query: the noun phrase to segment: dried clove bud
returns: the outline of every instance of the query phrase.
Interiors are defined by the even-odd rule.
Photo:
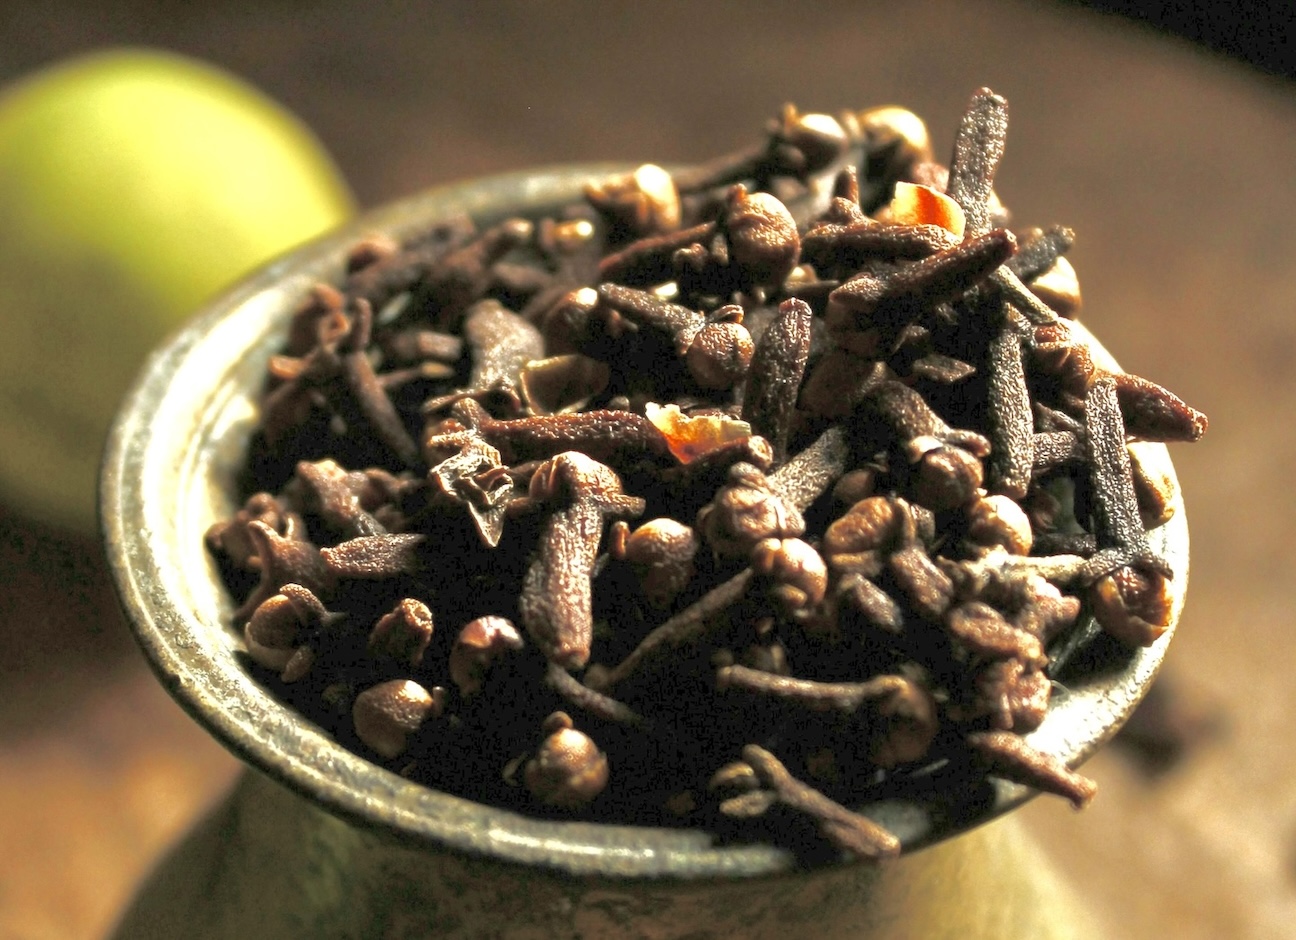
[[[790,103],[785,105],[778,120],[773,123],[771,137],[772,149],[778,149],[782,145],[790,148],[798,154],[796,175],[802,179],[831,167],[844,156],[849,142],[848,134],[839,121],[830,115],[819,113],[803,113]]]
[[[360,692],[356,697],[352,710],[352,718],[357,736],[368,746],[384,758],[394,759],[406,750],[410,736],[417,732],[425,722],[439,716],[443,707],[437,695],[410,679],[397,679],[385,682]]]
[[[1097,788],[1094,782],[1071,770],[1057,760],[1025,743],[1018,735],[1005,731],[969,733],[967,740],[975,755],[988,764],[991,774],[1065,797],[1078,809],[1087,804],[1095,794]]]
[[[874,703],[874,724],[870,734],[869,757],[877,767],[890,768],[919,761],[926,757],[939,730],[939,720],[936,702],[930,692],[915,681],[899,676],[885,676],[885,690]]]
[[[866,625],[896,636],[903,635],[905,624],[904,612],[898,603],[884,590],[859,571],[848,571],[836,581],[835,589],[836,597],[842,611],[855,611],[863,616]]]
[[[769,482],[785,501],[799,511],[806,511],[823,496],[843,474],[850,458],[850,447],[841,427],[832,427],[825,431],[810,445],[799,451],[769,476]]]
[[[1163,387],[1146,379],[1126,373],[1109,373],[1105,376],[1113,383],[1127,435],[1133,439],[1166,442],[1195,442],[1203,436],[1209,424],[1206,416]]]
[[[911,168],[919,164],[930,162],[933,158],[929,132],[924,121],[910,110],[897,106],[885,106],[868,109],[853,116],[870,154],[885,155],[892,178],[908,178]]]
[[[440,329],[454,329],[459,325],[467,308],[480,298],[491,282],[493,265],[513,250],[531,240],[534,233],[534,223],[526,219],[511,217],[483,231],[471,240],[438,257],[430,266],[418,285],[410,304],[411,309],[435,311],[434,326]]]
[[[312,592],[298,584],[289,583],[282,586],[279,591],[258,605],[244,627],[244,637],[249,655],[259,665],[281,672],[286,668],[296,652],[306,631],[322,622],[326,614],[324,606]]]
[[[1014,658],[1025,663],[1043,665],[1046,660],[1038,637],[1012,626],[995,608],[980,601],[967,601],[952,608],[945,614],[944,623],[951,636],[976,657],[996,659]]]
[[[643,594],[650,604],[659,609],[668,607],[693,578],[696,568],[694,561],[700,542],[693,528],[670,518],[657,518],[647,521],[632,531],[625,522],[616,522],[613,527],[610,550],[613,557],[626,561],[635,569]]]
[[[953,582],[939,566],[935,564],[924,549],[916,545],[907,545],[893,552],[887,559],[887,570],[912,609],[929,620],[939,621],[952,602],[955,592]]]
[[[795,221],[785,205],[772,194],[762,192],[748,193],[744,187],[736,186],[731,192],[720,226],[727,238],[735,289],[748,291],[755,287],[774,288],[781,284],[797,264],[801,246],[800,237]]]
[[[802,301],[791,299],[780,304],[778,314],[757,343],[748,373],[743,398],[743,420],[749,423],[753,432],[768,439],[774,448],[775,460],[780,463],[785,459],[789,434],[811,344],[811,308]]]
[[[789,615],[814,606],[824,599],[828,581],[827,567],[822,557],[810,544],[798,538],[767,538],[757,543],[751,550],[751,564],[754,571],[768,580],[768,593],[780,608]]]
[[[563,712],[555,712],[545,720],[543,727],[546,737],[534,755],[524,766],[523,779],[528,790],[540,803],[562,809],[576,809],[594,800],[607,786],[610,774],[608,759],[589,736],[575,729],[570,716]]]
[[[249,524],[254,521],[262,522],[286,538],[294,540],[306,529],[299,515],[289,510],[269,492],[258,492],[248,498],[232,519],[211,525],[204,538],[212,550],[225,556],[234,566],[247,570],[259,569],[257,543],[248,530]]]
[[[501,402],[505,410],[515,414],[521,410],[521,399],[518,390],[521,370],[530,361],[542,358],[544,351],[543,337],[536,327],[495,300],[487,299],[473,304],[466,312],[462,328],[464,338],[471,351],[473,364],[466,394]]]
[[[892,339],[905,324],[912,322],[926,310],[960,297],[979,281],[987,277],[1012,256],[1016,246],[1015,238],[1007,230],[997,229],[967,240],[916,262],[859,274],[832,292],[825,315],[826,326],[837,341],[866,355],[873,350],[870,343],[860,346],[859,335],[876,329]]]
[[[885,381],[871,392],[861,404],[860,415],[865,422],[881,423],[891,430],[902,454],[914,468],[913,497],[915,501],[935,512],[958,508],[971,500],[984,482],[981,458],[991,453],[991,443],[977,432],[951,428],[916,391],[897,381]]]
[[[357,483],[363,484],[363,477],[358,482],[334,460],[324,460],[316,462],[303,461],[298,463],[294,480],[299,486],[304,510],[318,514],[327,526],[346,537],[368,536],[385,534],[386,530],[362,505]]]
[[[247,524],[246,531],[255,552],[260,573],[260,582],[235,614],[237,618],[247,617],[263,601],[288,584],[295,583],[318,595],[328,593],[336,581],[320,550],[311,542],[282,536],[263,521],[255,519]]]
[[[617,409],[598,409],[579,413],[544,415],[512,420],[497,420],[464,407],[463,412],[470,420],[476,433],[499,452],[501,460],[511,463],[552,458],[566,451],[579,451],[597,460],[619,465],[632,465],[652,457],[665,457],[669,452],[667,441],[648,418],[629,411]],[[449,434],[429,433],[424,440],[425,448],[452,446],[457,452],[463,443],[461,428]]]
[[[967,537],[969,542],[981,549],[1002,549],[1013,555],[1030,555],[1033,543],[1033,534],[1029,518],[1026,513],[1017,502],[1005,495],[994,495],[975,499],[964,508],[967,519]]]
[[[449,669],[451,678],[464,698],[472,697],[481,691],[487,675],[498,661],[523,648],[524,640],[514,625],[505,618],[489,615],[473,619],[461,629],[450,652]]]
[[[637,516],[644,511],[644,499],[623,495],[620,479],[611,469],[574,450],[545,462],[531,477],[530,497],[545,500],[565,497],[567,505],[552,512],[541,536],[540,545],[528,569],[519,595],[519,609],[524,626],[531,639],[550,661],[566,668],[581,668],[588,662],[593,626],[590,576],[603,532],[603,520],[610,516]]]
[[[899,497],[874,496],[865,498],[852,506],[848,512],[829,525],[824,535],[823,550],[829,565],[837,571],[860,573],[867,577],[881,572],[883,559],[895,551],[913,545],[917,539],[916,523],[909,504]]]
[[[795,779],[773,754],[755,745],[747,745],[743,750],[743,760],[751,766],[762,785],[772,791],[778,801],[815,819],[824,835],[840,848],[862,858],[880,858],[898,855],[901,845],[893,835],[866,817],[848,810],[807,785]]]
[[[967,216],[968,236],[976,236],[990,230],[989,214],[994,176],[1003,153],[1007,132],[1007,101],[985,87],[974,94],[957,131],[947,190],[950,196],[962,206]]]
[[[413,598],[405,598],[390,611],[377,621],[370,633],[367,646],[368,653],[372,656],[389,659],[414,667],[420,665],[433,636],[434,626],[432,611],[422,602]]]
[[[599,299],[628,322],[660,332],[670,340],[677,354],[683,357],[690,374],[703,389],[718,390],[731,388],[745,376],[755,349],[750,334],[742,325],[743,309],[736,305],[726,305],[707,315],[661,299],[654,294],[604,282],[598,288]]]
[[[586,676],[587,683],[600,690],[606,690],[637,673],[647,664],[659,660],[674,651],[697,646],[707,635],[709,630],[727,625],[726,616],[748,595],[755,572],[748,568],[714,588],[649,633],[622,662],[612,669],[590,669]]]
[[[675,272],[677,255],[709,242],[717,233],[717,222],[709,221],[686,229],[670,231],[638,239],[620,250],[601,259],[598,268],[598,279],[603,282],[611,281],[628,286],[646,288],[672,281]]]
[[[344,578],[364,580],[381,580],[420,573],[427,565],[421,551],[427,541],[427,536],[415,533],[406,534],[358,537],[319,551],[324,571],[332,578]]]
[[[805,532],[805,523],[799,511],[780,496],[763,472],[750,465],[739,463],[730,468],[728,480],[712,501],[698,513],[697,528],[716,554],[724,556],[747,556],[758,542],[768,538],[796,538]]]
[[[1172,621],[1173,611],[1172,597],[1166,578],[1158,572],[1138,569],[1132,566],[1123,566],[1098,579],[1091,588],[1088,596],[1093,606],[1095,618],[1105,631],[1130,646],[1150,646],[1162,636]]]
[[[1034,463],[1034,431],[1031,401],[1023,364],[1020,332],[1010,316],[1000,327],[991,341],[987,358],[988,404],[986,418],[991,450],[986,463],[986,487],[993,493],[1005,494],[1016,500],[1022,499],[1029,489]]]
[[[674,181],[668,172],[654,164],[644,164],[632,172],[587,185],[585,194],[590,203],[602,212],[639,234],[671,231],[679,227],[681,215],[680,199]]]
[[[899,689],[911,683],[898,676],[883,675],[865,682],[827,682],[789,677],[736,664],[718,667],[716,674],[716,686],[721,691],[736,689],[768,696],[817,712],[830,711],[848,714],[857,712],[866,706],[887,700]]]

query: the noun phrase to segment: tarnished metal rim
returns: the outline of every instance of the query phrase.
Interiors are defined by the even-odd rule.
[[[338,281],[347,249],[360,236],[378,231],[401,236],[463,211],[486,223],[513,214],[538,214],[578,198],[584,183],[625,167],[579,165],[494,177],[430,191],[368,214],[345,229],[280,258],[214,302],[151,357],[120,412],[106,448],[101,480],[101,521],[109,562],[123,609],[153,669],[172,696],[219,740],[247,763],[340,816],[431,849],[460,851],[561,872],[615,877],[696,879],[762,876],[792,871],[797,864],[790,852],[772,845],[719,845],[707,831],[538,820],[426,788],[386,771],[346,749],[262,688],[236,658],[241,641],[229,625],[233,608],[201,539],[207,527],[236,509],[234,481],[256,416],[252,398],[293,310],[316,281]],[[1154,646],[1109,660],[1056,696],[1045,722],[1028,740],[1077,766],[1110,738],[1136,705],[1156,674],[1173,630]],[[866,805],[862,809],[897,834],[908,852],[984,823],[1031,797],[1025,788],[996,781],[993,791],[969,803],[965,795],[940,792]],[[1152,537],[1175,571],[1175,620],[1183,602],[1188,566],[1187,528],[1181,503],[1170,522]]]

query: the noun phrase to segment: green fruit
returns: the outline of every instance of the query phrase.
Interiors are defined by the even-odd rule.
[[[86,532],[93,526],[98,457],[115,409],[148,352],[207,299],[268,259],[335,226],[353,212],[353,200],[335,165],[310,131],[287,110],[231,75],[199,62],[156,51],[125,48],[56,64],[0,92],[0,499],[23,513]]]

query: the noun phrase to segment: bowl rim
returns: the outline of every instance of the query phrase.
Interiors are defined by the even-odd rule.
[[[347,250],[361,237],[378,232],[400,237],[462,212],[482,225],[513,214],[536,215],[578,199],[585,183],[631,168],[626,164],[570,164],[505,174],[438,187],[366,213],[338,230],[273,260],[210,303],[150,357],[118,413],[104,452],[99,491],[101,530],[118,599],[137,640],[161,683],[183,708],[240,759],[336,815],[407,842],[570,874],[630,878],[700,879],[767,876],[795,871],[800,865],[790,850],[769,844],[721,844],[705,829],[650,827],[533,818],[412,783],[352,752],[270,694],[234,656],[237,640],[227,621],[232,606],[213,601],[223,589],[201,539],[216,474],[236,463],[241,443],[231,424],[245,418],[254,389],[240,388],[281,342],[288,316],[315,282],[339,280]],[[1140,700],[1157,672],[1174,626],[1153,647],[1131,651],[1116,677],[1090,689],[1081,683],[1055,698],[1046,721],[1026,740],[1076,767],[1111,737]],[[1035,795],[1025,787],[994,779],[990,793],[970,807],[939,793],[870,803],[861,809],[896,833],[908,853],[996,818]],[[1178,494],[1172,520],[1149,536],[1176,572],[1174,622],[1178,620],[1187,581],[1187,524]],[[1110,368],[1116,362],[1094,341],[1095,357]],[[1103,728],[1085,719],[1096,707],[1102,710]],[[1165,455],[1164,469],[1173,479],[1173,467]]]

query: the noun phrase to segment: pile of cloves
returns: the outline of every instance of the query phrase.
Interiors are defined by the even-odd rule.
[[[852,809],[939,765],[957,782],[1007,777],[1085,804],[1095,786],[1022,739],[1046,717],[1060,655],[1099,630],[1130,646],[1153,644],[1170,621],[1169,568],[1145,536],[1173,510],[1169,484],[1138,459],[1138,441],[1196,441],[1207,420],[1156,383],[1101,368],[1069,323],[1081,304],[1065,227],[1013,230],[992,186],[1007,132],[1005,100],[982,89],[961,119],[949,168],[934,161],[923,122],[898,107],[832,116],[786,109],[755,146],[676,173],[651,165],[588,185],[584,199],[543,218],[447,219],[400,243],[379,235],[354,245],[339,283],[318,285],[295,315],[282,351],[271,359],[240,510],[206,536],[240,605],[235,617],[251,663],[270,688],[361,754],[426,785],[526,812],[648,825],[702,825],[726,838],[759,838],[877,858],[898,852],[895,836]]]

